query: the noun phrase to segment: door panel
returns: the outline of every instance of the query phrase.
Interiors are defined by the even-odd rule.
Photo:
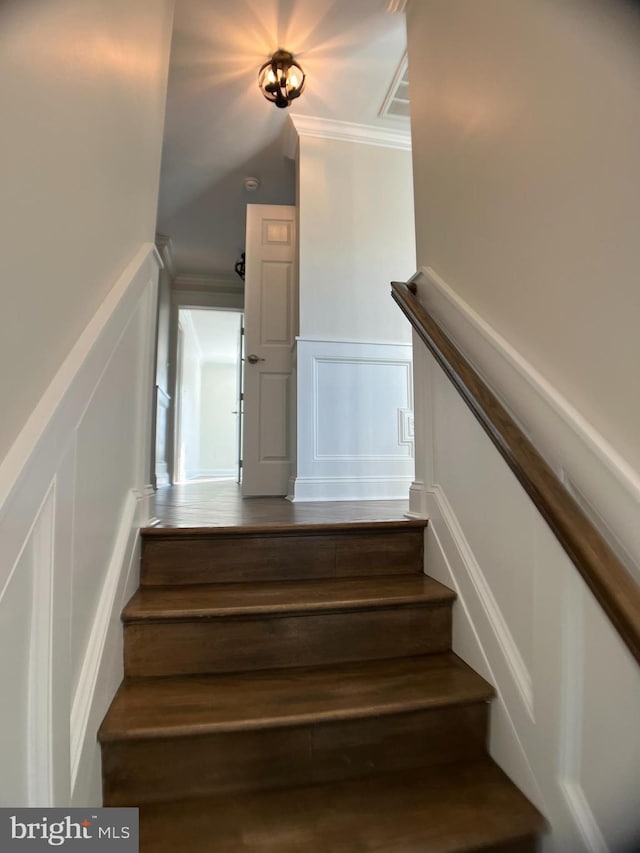
[[[293,344],[291,331],[292,311],[292,263],[263,261],[261,268],[261,304],[260,308],[261,320],[260,338],[262,346],[285,346],[289,347]]]
[[[242,491],[245,496],[286,495],[291,468],[292,443],[290,434],[291,416],[292,352],[296,332],[295,229],[295,208],[290,206],[248,205],[245,281],[244,432],[243,473]]]

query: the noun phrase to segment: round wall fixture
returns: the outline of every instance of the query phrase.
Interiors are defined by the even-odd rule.
[[[260,186],[260,180],[255,177],[246,177],[243,182],[244,189],[248,192],[254,192],[258,190]]]

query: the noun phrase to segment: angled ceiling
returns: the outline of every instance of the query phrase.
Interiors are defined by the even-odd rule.
[[[233,276],[233,266],[244,246],[245,208],[247,203],[295,204],[295,174],[293,162],[284,157],[284,132],[289,112],[389,128],[402,119],[378,116],[406,48],[405,16],[387,11],[387,0],[177,0],[170,66],[157,231],[172,237],[177,271]],[[292,51],[307,73],[306,90],[290,109],[279,110],[263,98],[257,86],[258,68],[278,46]],[[250,194],[243,189],[243,177],[258,176],[261,188]]]

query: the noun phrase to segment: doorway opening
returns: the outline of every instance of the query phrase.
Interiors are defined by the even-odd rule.
[[[237,311],[194,308],[180,308],[178,312],[178,342],[176,373],[175,483],[217,480],[234,480],[240,483],[241,467],[241,383],[242,313]]]

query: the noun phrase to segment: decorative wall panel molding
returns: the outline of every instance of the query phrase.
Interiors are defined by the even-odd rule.
[[[418,467],[412,489],[414,512],[427,508],[426,558],[429,574],[458,592],[453,633],[453,650],[494,685],[498,695],[492,715],[489,748],[494,759],[548,818],[553,832],[544,841],[546,853],[583,850],[589,853],[636,849],[640,791],[630,782],[640,765],[640,670],[539,512],[424,345],[414,351],[414,368],[421,381],[416,389]]]
[[[523,706],[532,720],[534,719],[532,678],[510,630],[479,564],[443,491],[436,485],[430,495],[431,501],[430,517],[436,516],[446,527],[449,542],[456,549],[460,565],[464,567],[466,574],[464,582],[458,577],[458,583],[476,598],[487,624],[493,632],[495,640],[506,665]]]
[[[637,522],[640,503],[640,475],[592,425],[508,342],[480,316],[431,268],[422,268],[413,280],[418,284],[420,298],[452,338],[480,370],[486,381],[496,389],[511,413],[561,478],[569,481],[576,492],[583,497],[583,507],[592,520],[611,541],[612,546],[618,550],[640,580],[640,526]]]
[[[413,471],[413,443],[411,432],[412,399],[411,346],[405,345],[298,339],[297,346],[298,452],[296,478],[291,497],[296,500],[316,500],[408,498]]]
[[[0,802],[34,806],[100,805],[101,801],[100,759],[96,736],[99,723],[122,678],[120,609],[137,584],[138,529],[148,520],[147,505],[153,389],[153,337],[160,258],[152,244],[143,244],[85,329],[28,420],[0,469],[0,678],[12,687],[1,700],[0,753],[12,772],[0,776]]]

